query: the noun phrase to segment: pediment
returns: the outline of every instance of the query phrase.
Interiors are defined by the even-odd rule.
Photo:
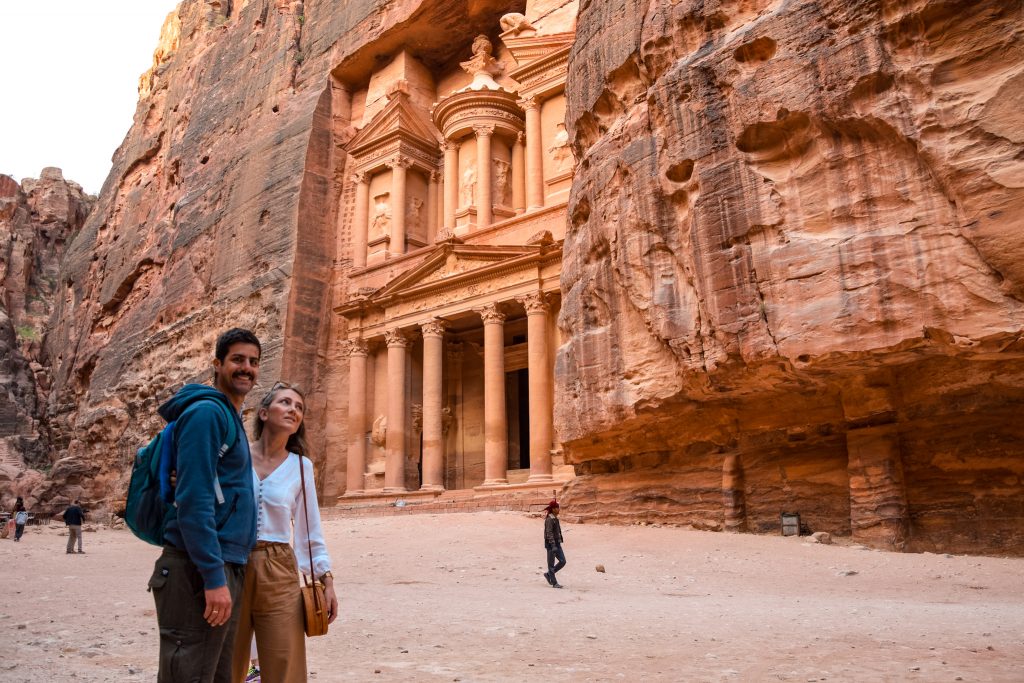
[[[519,262],[541,254],[548,248],[544,245],[507,246],[465,245],[449,243],[437,246],[435,251],[416,267],[397,277],[371,297],[377,299],[397,297],[427,289],[432,285],[485,275],[507,267],[513,267]]]
[[[349,144],[350,153],[357,158],[367,151],[382,144],[397,139],[412,143],[429,150],[436,151],[440,142],[439,134],[429,120],[427,113],[423,112],[411,102],[408,95],[404,93],[397,93],[370,122],[359,131]]]
[[[571,32],[555,34],[515,38],[511,37],[505,38],[503,41],[517,63],[516,71],[528,66],[532,63],[552,56],[562,51],[567,51],[572,45],[576,34]]]

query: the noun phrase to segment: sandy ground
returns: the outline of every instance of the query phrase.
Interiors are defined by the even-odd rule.
[[[566,589],[554,590],[543,581],[542,519],[519,513],[486,513],[327,520],[325,530],[341,586],[342,616],[326,637],[308,640],[312,681],[1024,681],[1024,560],[928,554],[892,554],[848,546],[811,544],[804,539],[719,534],[670,528],[564,525],[568,565],[559,576]],[[0,615],[0,681],[154,681],[157,643],[153,602],[144,587],[158,550],[135,539],[129,532],[104,529],[85,535],[85,555],[65,555],[61,528],[30,527],[22,542],[0,541],[4,586]]]

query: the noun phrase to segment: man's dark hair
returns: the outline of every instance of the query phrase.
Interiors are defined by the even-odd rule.
[[[217,360],[223,362],[231,346],[238,343],[246,343],[255,345],[262,354],[261,344],[255,334],[249,330],[240,328],[233,328],[223,333],[218,339],[215,350],[215,356]]]

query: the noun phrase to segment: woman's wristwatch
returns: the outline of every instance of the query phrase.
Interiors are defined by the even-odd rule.
[[[333,580],[333,576],[332,572],[329,570],[325,572],[319,577],[319,582],[323,583],[325,579],[329,577]]]

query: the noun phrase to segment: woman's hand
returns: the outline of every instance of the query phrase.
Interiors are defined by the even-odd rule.
[[[328,579],[325,583],[325,597],[327,601],[329,617],[328,624],[330,624],[334,622],[338,615],[339,603],[333,584],[333,579]]]

